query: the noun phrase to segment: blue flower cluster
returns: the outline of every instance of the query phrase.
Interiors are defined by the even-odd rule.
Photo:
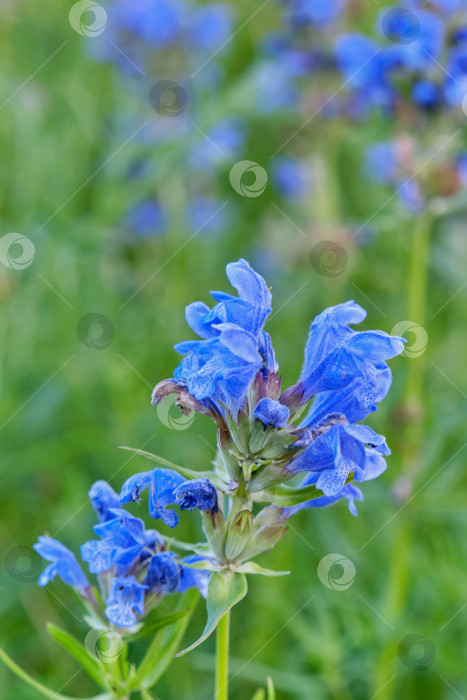
[[[362,113],[372,108],[392,111],[400,108],[401,104],[411,104],[422,110],[430,112],[460,106],[467,90],[467,17],[461,2],[445,2],[441,0],[429,4],[429,10],[423,0],[412,0],[409,10],[398,7],[384,8],[378,17],[376,30],[379,35],[378,40],[359,33],[343,34],[336,40],[335,51],[339,66],[348,86],[358,97],[359,107]]]
[[[105,616],[108,621],[122,628],[134,627],[166,595],[184,591],[195,586],[206,597],[210,573],[190,567],[200,559],[193,554],[180,560],[173,552],[167,550],[162,537],[157,531],[145,529],[143,521],[123,509],[122,503],[138,499],[139,493],[135,485],[137,478],[132,476],[125,484],[119,497],[106,481],[98,481],[90,488],[89,497],[99,522],[93,529],[99,539],[86,542],[81,546],[81,557],[88,565],[90,573],[97,575],[101,596],[105,601]],[[99,616],[102,612],[96,595],[72,552],[58,541],[47,536],[41,536],[33,548],[45,559],[51,562],[39,578],[39,585],[44,586],[57,575],[66,583],[76,589],[80,595]],[[161,518],[173,527],[178,520],[174,511],[164,511],[165,506],[176,501],[172,491],[185,481],[169,470],[156,470],[140,482],[139,490],[151,487],[150,512],[154,518]]]
[[[243,259],[226,265],[227,276],[238,295],[217,291],[210,293],[217,303],[210,309],[204,302],[191,303],[186,309],[187,323],[201,339],[179,343],[175,349],[185,356],[174,372],[174,379],[166,380],[155,387],[151,401],[156,404],[171,391],[177,392],[181,409],[200,411],[213,417],[219,427],[219,443],[222,447],[224,464],[215,477],[225,479],[224,493],[231,495],[237,488],[254,501],[258,492],[262,492],[301,473],[307,473],[303,486],[314,485],[323,495],[308,504],[314,507],[326,505],[344,497],[348,498],[354,513],[354,499],[362,496],[349,479],[361,482],[376,477],[384,471],[389,450],[384,439],[367,426],[357,424],[378,408],[379,403],[388,393],[393,378],[386,362],[402,352],[404,340],[381,331],[358,331],[350,327],[365,320],[366,312],[352,300],[325,310],[312,323],[305,349],[305,360],[297,384],[282,392],[272,341],[264,326],[271,311],[271,294],[264,279]],[[197,507],[203,510],[217,510],[218,499],[205,494],[207,484],[198,482],[191,493],[189,484],[180,486],[175,492],[181,507]],[[305,417],[298,419],[313,398]],[[140,474],[139,483],[146,483]]]

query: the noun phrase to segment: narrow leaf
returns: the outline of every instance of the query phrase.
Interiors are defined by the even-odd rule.
[[[28,674],[9,657],[4,650],[0,647],[0,658],[12,672],[36,690],[42,695],[52,700],[112,700],[112,694],[106,693],[90,698],[81,698],[77,699],[70,696],[66,696],[59,693],[48,688],[37,681]]]
[[[182,656],[196,647],[208,638],[216,628],[220,620],[232,607],[243,599],[247,592],[247,583],[245,575],[231,572],[222,573],[213,573],[211,576],[208,589],[207,604],[207,622],[203,633],[199,639],[187,648],[175,655]]]
[[[281,576],[290,574],[290,571],[276,571],[265,568],[252,561],[249,561],[237,567],[236,570],[237,572],[247,574],[255,574],[272,577]]]
[[[151,620],[152,619],[147,619],[141,629],[137,632],[125,638],[126,641],[130,643],[142,639],[151,634],[154,634],[160,630],[179,621],[188,613],[188,609],[186,609],[164,615]]]
[[[315,485],[310,485],[296,488],[288,486],[282,484],[268,489],[265,493],[269,495],[271,501],[276,505],[282,507],[294,506],[323,496],[323,493],[317,489]],[[347,484],[353,481],[353,472],[347,479],[345,483]]]
[[[199,599],[199,591],[196,589],[191,589],[181,597],[178,608],[188,608],[188,613],[171,627],[161,630],[156,634],[136,672],[135,680],[132,684],[132,688],[137,689],[142,687],[151,688],[161,677],[172,660],[184,634],[187,626]]]
[[[259,688],[255,693],[252,699],[253,700],[266,700],[266,697],[265,692],[263,688]]]
[[[276,697],[274,685],[271,677],[269,675],[267,678],[267,700],[276,700]]]
[[[107,688],[104,679],[106,671],[102,664],[96,659],[92,657],[84,646],[75,638],[63,630],[48,622],[47,627],[48,633],[64,648],[71,654],[82,667],[93,679],[96,683],[105,689]]]

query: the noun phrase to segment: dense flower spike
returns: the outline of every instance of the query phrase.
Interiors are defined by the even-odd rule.
[[[52,562],[42,573],[39,579],[39,585],[44,586],[52,580],[58,575],[65,583],[75,588],[82,594],[87,590],[90,586],[73,553],[59,541],[46,536],[40,536],[37,543],[32,546],[38,554],[46,560]]]

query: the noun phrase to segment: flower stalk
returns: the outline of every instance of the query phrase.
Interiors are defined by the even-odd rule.
[[[215,690],[215,700],[228,700],[228,682],[229,650],[230,628],[230,610],[221,619],[217,627],[216,644],[216,667]]]

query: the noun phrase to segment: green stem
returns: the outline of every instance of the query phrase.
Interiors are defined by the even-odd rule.
[[[216,668],[215,697],[216,700],[228,700],[228,673],[229,651],[230,612],[229,610],[221,619],[217,627],[216,650]]]
[[[420,355],[407,358],[408,367],[404,403],[404,423],[400,453],[403,476],[412,481],[418,471],[422,433],[425,357],[423,351]],[[409,507],[397,517],[393,539],[390,570],[385,606],[383,615],[397,629],[403,614],[410,575],[411,549],[413,529]],[[430,237],[432,222],[430,214],[427,210],[416,220],[412,236],[412,244],[409,275],[407,315],[409,320],[423,327],[425,323]],[[397,640],[390,638],[385,642],[375,673],[375,692],[378,696],[378,700],[387,700],[394,695],[394,684],[390,681],[394,677],[397,661]]]

